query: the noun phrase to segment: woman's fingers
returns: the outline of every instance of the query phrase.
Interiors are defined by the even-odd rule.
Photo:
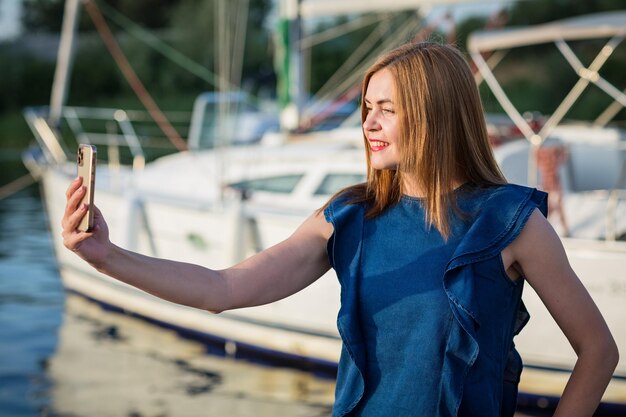
[[[82,232],[77,229],[81,221],[88,212],[88,205],[82,202],[86,189],[82,184],[83,182],[81,178],[76,178],[68,187],[66,191],[66,206],[62,221],[61,220],[63,243],[66,248],[74,252],[84,259],[89,260],[99,259],[106,250],[106,245],[108,238],[108,231],[106,223],[100,211],[97,207],[92,205],[94,212],[94,230],[91,232]]]
[[[62,234],[64,246],[69,249],[74,251],[78,249],[80,243],[87,239],[92,237],[95,233],[100,231],[101,227],[97,224],[94,228],[94,231],[90,232],[83,232],[76,229],[87,211],[87,205],[82,203],[77,210],[65,218],[64,219],[65,224],[63,228]],[[93,205],[94,210],[101,216],[100,211]]]
[[[81,186],[71,195],[67,201],[67,204],[66,209],[71,211],[76,209],[80,207],[79,206],[83,197],[84,197],[86,190],[85,186]]]
[[[86,208],[84,204],[81,204],[81,200],[85,192],[84,187],[81,187],[71,195],[67,201],[62,221],[62,227],[65,229],[75,229],[78,223],[71,221],[77,217],[79,222],[86,211]]]
[[[80,204],[78,208],[67,216],[65,219],[65,224],[64,228],[68,230],[68,231],[72,231],[76,230],[80,222],[87,212],[87,204]]]
[[[87,204],[81,204],[77,209],[73,210],[67,210],[62,220],[62,235],[70,234],[79,233],[77,228],[81,220],[87,211]]]
[[[78,189],[82,183],[82,177],[76,177],[70,184],[67,189],[66,192],[66,198],[69,199],[72,194]]]
[[[77,249],[81,242],[91,237],[94,233],[86,232],[77,232],[73,233],[63,233],[63,243],[66,248],[74,251]]]
[[[82,178],[79,177],[71,183],[66,192],[66,198],[67,200],[64,215],[62,221],[62,227],[66,228],[71,226],[67,222],[72,216],[72,215],[78,211],[81,211],[81,207],[80,203],[85,193],[85,187],[81,185],[82,183]]]
[[[78,177],[71,182],[66,191],[66,205],[63,217],[61,223],[63,231],[64,242],[70,236],[74,234],[79,223],[87,211],[85,205],[80,203],[85,193],[85,187],[82,186],[82,177]]]

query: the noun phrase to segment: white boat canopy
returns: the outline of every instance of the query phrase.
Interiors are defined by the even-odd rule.
[[[594,124],[598,127],[605,126],[622,108],[626,108],[626,90],[620,90],[601,76],[599,72],[626,35],[626,10],[581,16],[528,27],[475,32],[468,39],[468,49],[479,71],[476,75],[477,82],[485,81],[504,110],[535,150],[540,147],[562,120],[587,87],[592,83],[615,101],[596,118]],[[507,49],[542,44],[553,42],[579,78],[575,84],[538,132],[534,131],[510,100],[493,74],[493,69],[500,61]],[[570,47],[566,41],[590,40],[595,39],[609,39],[589,65],[585,66]],[[536,169],[534,158],[529,159],[529,184],[536,184]]]
[[[472,52],[481,52],[553,42],[557,40],[569,41],[573,40],[607,38],[618,36],[626,36],[626,10],[617,12],[607,12],[570,18],[530,27],[483,31],[473,33],[468,40],[468,49]]]
[[[469,4],[477,4],[476,0],[387,0],[383,2],[376,0],[301,0],[299,8],[300,15],[304,18],[308,18],[320,16],[335,16],[342,15],[384,11],[388,12],[395,11],[415,9],[422,7],[428,7],[438,5]],[[501,3],[497,0],[484,0],[479,3],[490,4],[496,4]]]

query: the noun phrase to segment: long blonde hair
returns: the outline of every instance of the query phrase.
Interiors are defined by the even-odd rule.
[[[460,214],[453,191],[456,181],[469,182],[479,186],[484,186],[507,183],[495,161],[488,140],[482,104],[472,73],[462,54],[455,47],[428,42],[406,44],[381,56],[365,73],[361,97],[365,97],[371,76],[386,68],[392,75],[394,86],[394,107],[399,119],[401,136],[399,142],[401,161],[396,169],[374,170],[371,165],[368,140],[364,137],[368,173],[366,183],[349,187],[339,192],[336,196],[346,193],[350,195],[350,203],[366,202],[368,207],[366,213],[367,218],[375,217],[399,201],[402,195],[402,175],[410,175],[424,193],[425,205],[428,223],[436,227],[445,239],[450,235],[450,214],[455,213]],[[362,121],[366,116],[366,106],[362,99],[361,108]]]

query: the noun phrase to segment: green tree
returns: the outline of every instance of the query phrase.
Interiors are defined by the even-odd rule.
[[[59,32],[61,29],[65,0],[24,0],[23,7],[22,22],[25,30],[30,31]]]
[[[600,12],[619,10],[624,8],[624,0],[592,0],[582,1],[560,0],[524,0],[517,2],[511,7],[509,25],[526,25],[543,23],[575,16]]]
[[[149,28],[160,28],[169,24],[172,12],[182,0],[94,0],[98,2],[103,1],[137,23]],[[25,0],[22,18],[24,28],[30,31],[60,32],[65,4],[65,0]],[[82,12],[79,28],[80,31],[92,31],[93,27],[88,16]]]

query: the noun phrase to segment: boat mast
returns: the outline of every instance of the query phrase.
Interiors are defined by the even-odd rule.
[[[302,56],[300,49],[300,41],[302,33],[302,26],[300,10],[302,0],[284,0],[279,3],[279,13],[277,51],[276,65],[279,75],[278,95],[281,108],[280,121],[282,127],[288,130],[296,129],[300,124],[304,103],[304,86]]]
[[[67,95],[69,81],[72,68],[74,51],[74,40],[77,27],[80,4],[80,0],[66,0],[60,41],[51,95],[49,118],[50,125],[57,126],[60,119]]]

